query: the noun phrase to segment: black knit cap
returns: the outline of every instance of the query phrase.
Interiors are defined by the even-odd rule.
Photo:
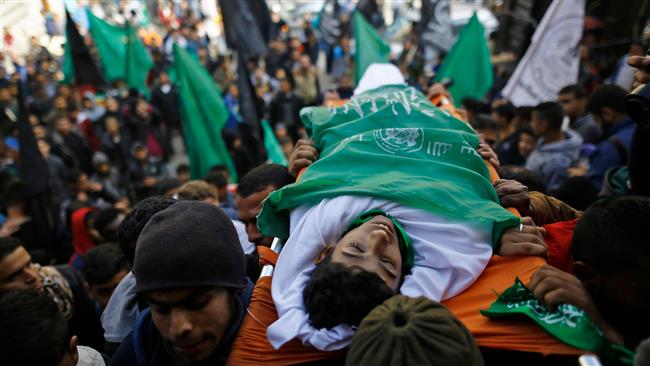
[[[140,293],[155,290],[188,287],[219,287],[240,288],[245,286],[246,266],[245,257],[235,229],[230,219],[221,209],[213,205],[196,201],[180,201],[154,215],[144,228],[138,239],[133,269],[136,280],[136,291]]]

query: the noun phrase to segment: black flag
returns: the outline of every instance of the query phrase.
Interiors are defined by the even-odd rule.
[[[229,48],[237,50],[239,54],[248,57],[261,56],[266,54],[267,50],[267,39],[270,33],[270,16],[264,0],[240,0],[236,1],[228,0],[219,0],[223,20],[226,39],[226,42]]]
[[[78,31],[77,27],[69,13],[66,11],[66,36],[67,40],[66,51],[70,55],[66,55],[66,60],[72,61],[73,69],[73,82],[79,85],[85,84],[89,84],[97,86],[105,84],[104,80],[91,56],[88,48],[85,44],[83,38]]]

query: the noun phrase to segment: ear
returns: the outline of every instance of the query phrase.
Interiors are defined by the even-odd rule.
[[[331,244],[329,244],[317,257],[314,261],[315,264],[319,264],[321,262],[332,252],[333,252],[335,245]]]
[[[76,365],[79,359],[78,351],[77,347],[78,343],[77,336],[75,335],[71,337],[70,342],[70,353],[73,360],[73,363]]]
[[[592,268],[586,264],[581,261],[573,262],[572,269],[573,274],[585,284],[596,281],[598,280],[598,276]]]

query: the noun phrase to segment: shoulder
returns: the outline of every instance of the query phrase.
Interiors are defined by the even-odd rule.
[[[131,332],[122,342],[117,349],[113,355],[111,359],[110,365],[138,365],[137,361],[134,344],[133,343],[133,335]]]

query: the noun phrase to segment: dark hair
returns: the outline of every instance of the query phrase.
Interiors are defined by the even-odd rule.
[[[529,191],[535,191],[545,193],[546,187],[543,180],[540,175],[536,173],[526,169],[524,167],[511,165],[501,166],[499,170],[499,175],[502,179],[506,179],[515,180],[523,184],[528,187]]]
[[[2,201],[5,207],[16,204],[23,203],[27,202],[27,197],[26,186],[23,182],[19,181],[13,181],[8,184],[3,191],[2,196]]]
[[[576,84],[572,84],[574,85],[569,85],[562,88],[558,93],[558,95],[569,94],[569,93],[573,94],[576,99],[579,99],[586,98],[588,94],[586,90],[583,86]]]
[[[183,184],[179,179],[175,178],[167,178],[158,182],[157,186],[158,194],[163,195],[170,190],[180,188]]]
[[[189,172],[189,165],[187,164],[180,164],[176,169],[176,174],[178,175],[180,174]]]
[[[117,273],[123,270],[130,270],[130,266],[124,254],[116,244],[108,243],[91,248],[85,255],[86,263],[84,276],[87,282],[91,284],[101,285],[106,283],[112,279]]]
[[[462,99],[461,103],[462,107],[468,111],[475,113],[473,114],[485,113],[489,113],[489,106],[488,106],[480,100],[469,97]]]
[[[129,263],[133,264],[135,253],[136,242],[143,228],[156,213],[167,208],[176,202],[173,198],[162,196],[154,196],[145,199],[136,204],[132,211],[126,216],[120,225],[118,231],[118,243],[125,255]]]
[[[307,283],[303,292],[303,299],[309,318],[309,323],[317,329],[332,328],[340,324],[345,324],[353,326],[358,326],[363,318],[376,307],[392,296],[393,292],[377,274],[363,270],[358,267],[348,267],[339,263],[331,263],[331,252],[324,260],[320,262]]]
[[[550,193],[553,196],[564,202],[570,206],[578,210],[583,211],[596,201],[598,197],[598,191],[594,186],[590,178],[586,177],[571,177],[556,190]]]
[[[507,103],[499,105],[494,109],[495,114],[496,113],[504,117],[509,121],[510,121],[515,117],[516,111],[515,107],[511,104],[510,103]]]
[[[588,102],[588,109],[592,114],[601,115],[602,111],[602,108],[608,107],[617,112],[625,113],[625,99],[628,93],[623,89],[616,85],[602,85],[593,92]]]
[[[209,172],[228,172],[228,169],[226,165],[220,164],[219,164],[212,166],[209,170]]]
[[[533,107],[531,106],[522,106],[516,108],[516,116],[521,120],[523,120],[529,123],[531,121],[532,117],[532,113]]]
[[[12,253],[18,248],[22,246],[22,242],[18,238],[12,237],[0,237],[0,260],[4,259],[4,258]]]
[[[0,331],[3,349],[2,359],[5,364],[40,365],[57,365],[69,350],[70,334],[67,322],[56,304],[44,293],[39,293],[33,290],[22,290],[3,293],[0,297]]]
[[[475,120],[473,126],[476,129],[481,130],[486,129],[495,130],[496,128],[496,124],[494,120],[488,115],[484,114],[480,114],[475,116]]]
[[[202,179],[209,184],[218,188],[226,187],[228,183],[226,176],[223,173],[216,171],[212,172],[210,172]]]
[[[532,136],[533,136],[533,138],[537,139],[537,138],[534,134],[531,128],[527,126],[523,126],[523,127],[518,128],[515,133],[518,137],[519,136],[522,134],[526,134]]]
[[[554,102],[543,102],[534,107],[533,110],[537,115],[539,119],[548,122],[550,128],[554,130],[561,130],[564,114],[562,107],[558,103]]]
[[[268,187],[271,186],[277,189],[294,182],[294,178],[289,173],[288,168],[282,165],[266,163],[268,164],[263,164],[253,169],[244,176],[240,181],[237,188],[237,194],[242,197],[247,197],[254,193],[262,191]]]
[[[118,239],[118,227],[111,227],[111,224],[115,222],[119,215],[125,213],[121,210],[113,207],[108,207],[97,212],[94,217],[93,228],[98,231],[104,241],[109,242],[115,243]]]
[[[574,232],[572,248],[572,255],[574,260],[583,262],[602,275],[608,275],[623,272],[627,268],[646,267],[650,265],[650,242],[647,237],[646,229],[647,221],[650,216],[650,198],[638,196],[626,196],[617,198],[605,199],[597,202],[584,212],[577,225]]]

